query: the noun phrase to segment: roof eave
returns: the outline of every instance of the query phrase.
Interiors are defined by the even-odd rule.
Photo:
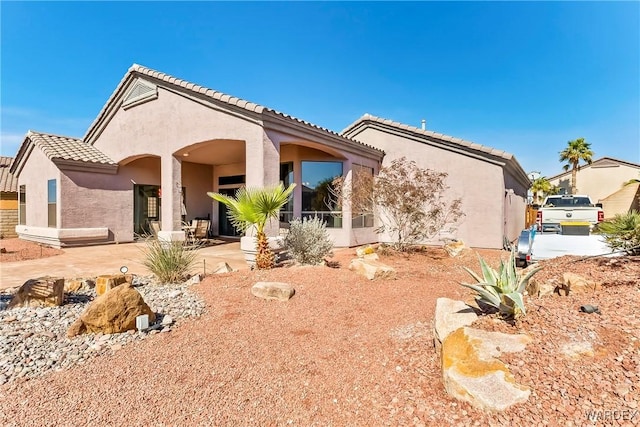
[[[362,155],[363,153],[380,161],[385,155],[384,151],[374,147],[357,141],[330,131],[286,116],[273,110],[266,109],[262,112],[264,129],[281,130],[292,129],[312,134],[322,141],[333,143],[333,148],[349,152],[355,154]]]
[[[51,161],[61,170],[70,171],[89,172],[115,175],[118,171],[118,164],[101,163],[81,161],[63,159],[59,158],[52,158]]]

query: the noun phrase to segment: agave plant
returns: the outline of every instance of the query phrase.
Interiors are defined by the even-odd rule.
[[[522,277],[516,270],[516,256],[515,251],[512,251],[509,258],[506,262],[502,260],[497,271],[492,268],[479,256],[479,260],[483,277],[481,277],[473,271],[465,267],[463,268],[476,280],[476,284],[461,283],[461,285],[474,290],[477,294],[477,299],[483,303],[498,309],[501,315],[506,318],[516,317],[527,314],[522,296],[530,278],[542,268],[537,266]]]
[[[295,184],[291,184],[287,189],[281,184],[277,186],[261,188],[239,188],[234,197],[230,197],[219,193],[210,192],[206,193],[215,200],[226,205],[229,209],[229,214],[232,224],[239,232],[244,233],[252,226],[256,226],[256,251],[256,269],[268,269],[274,267],[275,257],[269,246],[267,237],[264,230],[267,222],[273,218],[277,218],[280,210],[287,202],[293,191]]]

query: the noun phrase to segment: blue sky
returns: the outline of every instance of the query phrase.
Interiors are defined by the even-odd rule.
[[[527,172],[536,170],[550,176],[561,171],[558,154],[570,139],[584,137],[591,143],[596,157],[610,156],[640,164],[640,2],[585,2],[502,2],[330,3],[99,2],[1,2],[1,154],[13,156],[28,129],[81,137],[133,62],[279,110],[338,132],[366,112],[419,127],[423,117],[429,129],[512,152]]]

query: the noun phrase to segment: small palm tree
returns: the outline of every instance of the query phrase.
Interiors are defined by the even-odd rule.
[[[229,213],[232,224],[238,231],[245,233],[251,226],[255,226],[257,242],[256,269],[268,269],[274,267],[275,257],[268,244],[268,240],[264,230],[268,221],[273,218],[277,218],[280,210],[288,201],[296,184],[292,184],[286,189],[280,183],[278,186],[261,188],[239,188],[233,198],[219,193],[210,192],[206,193],[215,200],[226,205],[229,209]]]
[[[592,163],[593,152],[590,148],[590,143],[586,142],[584,138],[579,138],[572,141],[568,141],[567,146],[564,150],[559,153],[561,162],[567,162],[567,164],[563,167],[566,172],[571,168],[572,175],[571,184],[571,194],[577,194],[577,172],[580,167],[580,160],[590,164]]]
[[[533,181],[531,188],[533,195],[533,203],[538,203],[540,197],[551,194],[553,186],[546,177],[539,177]]]

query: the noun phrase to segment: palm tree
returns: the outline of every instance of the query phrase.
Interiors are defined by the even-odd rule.
[[[296,184],[292,184],[286,189],[280,183],[278,186],[261,188],[239,188],[233,198],[219,193],[210,192],[206,193],[215,200],[226,205],[229,209],[229,215],[233,226],[239,231],[244,233],[252,226],[256,226],[256,248],[257,252],[256,259],[256,269],[268,269],[273,267],[275,263],[275,257],[269,246],[267,237],[264,230],[268,221],[273,218],[277,218],[280,210],[288,201]]]
[[[539,177],[534,180],[532,184],[531,188],[533,195],[533,203],[536,204],[539,202],[539,196],[551,194],[553,186],[546,177]]]
[[[579,164],[581,160],[591,165],[592,161],[593,152],[590,148],[591,144],[586,142],[584,138],[579,138],[572,141],[568,141],[567,146],[564,150],[559,153],[561,162],[568,162],[564,167],[565,172],[571,168],[572,175],[571,186],[571,194],[577,194],[577,172],[580,168]]]

